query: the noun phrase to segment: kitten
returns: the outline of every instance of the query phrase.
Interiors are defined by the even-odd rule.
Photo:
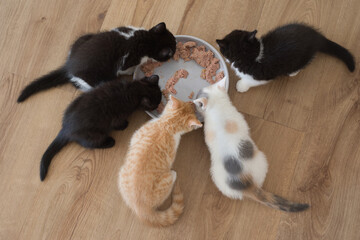
[[[266,176],[268,166],[265,155],[259,150],[249,135],[249,128],[242,114],[238,112],[231,102],[225,90],[225,78],[215,84],[205,88],[199,93],[199,98],[193,101],[197,106],[198,111],[204,115],[204,124],[205,140],[211,154],[211,175],[215,184],[222,193],[228,197],[236,199],[241,199],[245,196],[273,208],[291,212],[303,211],[309,207],[307,204],[294,203],[266,191],[261,188]]]
[[[68,57],[65,64],[61,67],[35,80],[26,87],[22,92],[17,101],[21,102],[25,100],[30,96],[40,91],[70,82],[82,91],[87,91],[104,82],[114,80],[120,75],[129,74],[133,73],[137,65],[146,62],[149,57],[157,61],[166,61],[172,57],[176,49],[176,40],[172,33],[167,30],[165,23],[160,23],[149,30],[139,29],[132,27],[122,27],[116,28],[110,31],[85,35],[76,40],[72,46]]]
[[[148,122],[135,132],[131,140],[125,163],[122,167],[119,174],[119,190],[125,202],[135,213],[142,221],[154,226],[165,226],[173,224],[179,217],[183,211],[184,206],[182,193],[179,186],[178,182],[175,183],[177,175],[175,171],[171,169],[180,140],[181,135],[194,129],[201,127],[203,125],[196,119],[195,112],[195,105],[191,102],[183,102],[170,95],[170,99],[165,108],[160,118]],[[169,196],[173,189],[172,204],[167,210],[161,211],[157,209]]]
[[[263,85],[279,76],[285,75],[294,76],[309,63],[317,52],[325,53],[338,58],[343,61],[352,73],[355,68],[354,58],[348,50],[326,38],[320,33],[311,27],[303,24],[289,24],[277,28],[259,39],[255,37],[257,31],[250,32],[239,30],[234,30],[222,40],[216,40],[220,48],[220,50],[236,73],[241,79],[236,84],[237,91],[241,92],[245,92],[251,87]]]
[[[41,159],[40,174],[41,182],[45,179],[50,164],[53,157],[66,145],[72,141],[76,142],[86,148],[109,148],[115,145],[115,140],[109,134],[111,130],[124,130],[128,124],[127,117],[139,107],[143,108],[150,111],[156,109],[161,100],[162,93],[158,85],[159,78],[156,74],[150,77],[146,77],[140,80],[129,82],[118,80],[105,83],[98,87],[81,95],[70,104],[64,114],[62,128]]]

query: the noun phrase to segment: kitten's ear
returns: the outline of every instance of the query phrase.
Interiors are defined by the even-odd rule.
[[[188,123],[191,128],[194,129],[201,128],[202,126],[201,122],[199,120],[195,119],[191,119]]]
[[[166,29],[166,24],[163,22],[160,23],[153,27],[149,30],[150,32],[159,33],[163,33]]]
[[[157,85],[158,85],[159,80],[159,76],[157,75],[153,75],[149,77],[148,76],[147,80],[150,84]]]
[[[217,39],[216,41],[219,46],[219,47],[224,48],[228,45],[227,44],[226,40],[222,39],[224,40]]]
[[[249,34],[248,41],[252,42],[252,41],[256,39],[255,34],[256,36],[257,30],[255,30]]]
[[[200,98],[193,101],[193,102],[196,106],[196,107],[202,111],[205,111],[207,107],[207,99],[205,98]]]
[[[227,76],[225,76],[225,77],[216,83],[215,82],[215,86],[224,91],[226,91],[226,86]]]
[[[180,103],[180,101],[172,95],[169,96],[169,100],[168,104],[170,104],[171,108],[174,109],[178,107],[179,107]]]

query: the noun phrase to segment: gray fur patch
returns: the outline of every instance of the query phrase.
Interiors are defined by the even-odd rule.
[[[195,114],[198,120],[202,123],[204,123],[204,117],[202,113],[202,112],[199,111],[197,105],[196,108]]]
[[[201,89],[196,96],[196,99],[201,98],[208,98],[208,94],[203,92],[203,89]]]
[[[241,172],[242,171],[242,167],[240,161],[233,156],[229,156],[224,159],[224,166],[227,172],[231,174],[237,174]]]
[[[233,178],[229,177],[227,181],[227,185],[228,184],[230,188],[237,190],[242,190],[248,188],[250,186],[250,182],[243,182],[238,178]]]
[[[204,121],[204,115],[203,111],[200,107],[196,105],[196,109],[195,113],[198,120],[203,123]],[[203,98],[208,98],[208,94],[203,92],[203,89],[201,89],[196,96],[195,100],[196,99]]]
[[[277,195],[273,195],[274,201],[278,208],[283,211],[292,212],[296,212],[306,210],[309,206],[308,204],[294,203],[287,200]]]
[[[249,140],[242,140],[239,147],[239,156],[244,159],[251,159],[253,157],[254,151],[254,147],[251,141]]]

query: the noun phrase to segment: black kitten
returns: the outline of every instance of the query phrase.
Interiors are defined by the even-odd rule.
[[[123,130],[128,126],[127,117],[139,107],[150,111],[156,109],[161,100],[162,94],[158,84],[159,78],[156,74],[152,76],[144,78],[140,80],[129,82],[118,80],[105,83],[98,87],[81,95],[72,102],[64,113],[62,128],[55,139],[50,145],[44,154],[41,160],[40,171],[40,177],[43,182],[45,178],[50,164],[53,157],[68,143],[74,141],[86,148],[109,148],[115,145],[115,140],[109,134],[111,130]]]
[[[125,74],[133,74],[135,66],[144,62],[150,57],[158,61],[166,61],[172,57],[176,49],[176,40],[172,33],[167,30],[165,23],[160,23],[149,30],[139,29],[132,27],[120,27],[109,31],[96,34],[88,34],[83,36],[76,40],[72,46],[67,60],[65,65],[54,71],[37,79],[28,85],[22,92],[17,101],[22,102],[34,93],[67,83],[71,82],[78,88],[83,91],[87,91],[103,82],[114,80],[120,75]]]
[[[262,85],[267,83],[278,76],[285,75],[294,76],[303,68],[308,64],[317,52],[322,52],[338,58],[343,61],[352,73],[355,67],[354,59],[349,51],[336,43],[329,40],[320,33],[311,27],[303,24],[289,24],[275,29],[258,40],[255,36],[257,31],[250,32],[238,30],[233,31],[221,40],[216,40],[220,48],[220,51],[231,64],[236,73],[241,79],[237,83],[236,87],[239,92],[245,92],[251,87]]]

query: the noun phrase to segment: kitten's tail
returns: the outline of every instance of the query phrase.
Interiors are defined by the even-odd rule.
[[[40,167],[40,178],[42,182],[45,178],[47,174],[49,166],[53,157],[69,142],[69,139],[60,131],[56,138],[53,141],[49,146],[45,152],[41,160]]]
[[[355,68],[355,63],[353,55],[346,49],[338,44],[324,37],[323,38],[322,43],[320,47],[319,51],[330,55],[336,57],[344,62],[347,66],[350,71],[353,72]]]
[[[256,186],[253,182],[251,177],[245,176],[241,176],[241,180],[246,187],[247,188],[242,190],[245,196],[265,205],[273,208],[288,212],[297,212],[306,210],[309,206],[310,205],[306,204],[292,202],[272,193],[267,192],[264,190]]]
[[[18,103],[25,101],[27,98],[36,93],[56,86],[65,84],[66,83],[70,80],[64,67],[62,67],[49,73],[37,79],[36,79],[23,89],[20,95],[17,100]]]
[[[172,196],[172,205],[167,209],[163,211],[157,210],[153,210],[149,211],[142,215],[140,215],[141,220],[153,226],[159,227],[163,227],[174,224],[182,213],[184,208],[183,194],[182,194],[178,181],[176,181],[173,191]]]

